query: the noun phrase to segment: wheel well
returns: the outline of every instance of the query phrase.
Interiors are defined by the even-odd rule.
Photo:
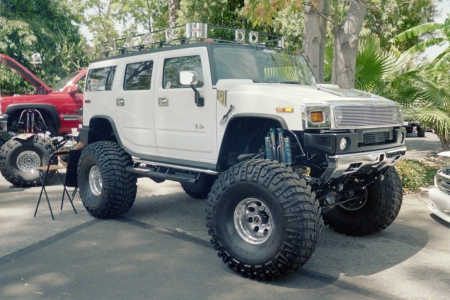
[[[229,122],[224,135],[221,146],[218,163],[218,167],[223,170],[227,169],[240,161],[238,158],[241,154],[254,154],[256,155],[264,151],[264,139],[267,135],[271,127],[276,128],[284,128],[278,120],[261,117],[240,117],[231,119]]]
[[[24,108],[16,109],[13,111],[9,112],[7,123],[7,128],[11,128],[13,132],[15,127],[14,122],[18,122],[21,115],[24,110],[28,109],[32,109],[38,111],[42,116],[47,127],[46,130],[50,131],[52,135],[56,135],[60,127],[59,119],[54,119],[54,114],[45,108],[29,108]],[[22,121],[26,121],[26,116],[25,113],[22,117]],[[35,115],[35,122],[38,121],[39,123],[39,117]]]
[[[89,131],[88,142],[91,143],[102,141],[110,141],[117,142],[116,134],[115,129],[114,122],[105,118],[91,118],[89,125]]]

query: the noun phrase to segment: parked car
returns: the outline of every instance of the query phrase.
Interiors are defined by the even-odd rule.
[[[438,170],[434,180],[434,187],[429,190],[429,203],[428,207],[435,215],[444,220],[450,223],[450,165],[448,165]],[[438,155],[446,157],[450,157],[450,151],[446,151],[438,154]]]
[[[7,55],[0,54],[0,63],[14,70],[23,78],[36,88],[35,94],[6,96],[0,97],[0,143],[2,147],[0,151],[0,171],[7,181],[16,186],[35,186],[41,184],[36,168],[46,164],[51,153],[57,148],[58,137],[63,137],[71,132],[71,128],[78,128],[79,123],[78,110],[82,107],[84,84],[86,70],[80,70],[72,73],[55,85],[51,87],[43,82],[24,66]]]
[[[403,125],[406,129],[407,133],[417,133],[418,137],[425,137],[425,133],[427,130],[425,126],[421,126],[420,121],[412,119],[405,119]]]

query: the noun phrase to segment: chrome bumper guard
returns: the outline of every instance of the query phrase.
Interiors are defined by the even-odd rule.
[[[406,146],[398,146],[398,147],[361,153],[330,156],[328,162],[328,167],[318,180],[323,183],[342,176],[356,172],[362,168],[368,166],[372,166],[372,169],[381,170],[386,167],[391,166],[405,157],[406,151]]]

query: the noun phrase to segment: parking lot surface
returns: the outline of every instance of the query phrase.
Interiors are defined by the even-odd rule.
[[[380,234],[361,238],[343,236],[325,228],[315,254],[298,272],[281,280],[267,283],[248,280],[237,275],[226,267],[217,256],[210,243],[205,224],[205,200],[195,200],[185,194],[178,183],[168,182],[157,184],[148,179],[138,179],[138,193],[134,207],[121,218],[110,220],[94,219],[85,210],[78,196],[75,201],[76,215],[66,201],[62,212],[59,208],[62,188],[55,179],[48,187],[55,218],[52,222],[46,202],[41,202],[37,215],[33,217],[40,188],[15,188],[0,176],[0,299],[250,299],[450,299],[450,225],[434,217],[427,209],[427,194],[405,194],[401,211],[394,223]]]

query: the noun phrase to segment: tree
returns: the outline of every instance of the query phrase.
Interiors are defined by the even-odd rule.
[[[393,37],[408,29],[421,24],[432,22],[438,13],[436,0],[416,0],[412,1],[396,0],[380,0],[371,4],[368,8],[366,13],[363,36],[377,35],[380,41],[380,48],[388,51],[392,43],[391,41]],[[401,43],[396,43],[397,47],[400,51],[404,51],[419,42],[418,38],[414,39],[410,39]]]
[[[379,38],[367,37],[361,40],[359,52],[357,59],[356,87],[371,92],[381,95],[400,103],[403,107],[403,112],[405,119],[419,120],[423,126],[434,129],[440,140],[443,150],[450,150],[450,66],[447,55],[448,49],[444,49],[443,53],[437,57],[434,63],[422,59],[416,49],[424,49],[420,45],[402,53],[393,47],[391,52],[380,50]],[[399,35],[400,40],[407,36],[418,36],[412,32],[418,33],[422,30],[410,29]],[[445,28],[446,24],[435,25],[429,24],[425,26],[417,26],[422,29]],[[424,40],[422,45],[433,44],[430,40]],[[427,36],[431,39],[435,39],[432,34]]]
[[[344,88],[352,88],[354,85],[354,81],[356,58],[358,52],[359,38],[359,34],[361,31],[367,6],[372,0],[350,0],[346,16],[342,21],[340,21],[338,0],[334,1],[334,18],[329,19],[327,15],[330,8],[330,0],[315,0],[306,6],[306,15],[305,19],[303,47],[304,53],[313,69],[320,81],[323,78],[325,43],[323,43],[326,30],[325,21],[332,21],[334,40],[334,49],[331,82],[339,85]],[[263,22],[271,22],[273,17],[279,10],[287,5],[298,9],[302,6],[294,1],[267,1],[249,0],[244,10],[256,24]]]
[[[34,72],[46,82],[50,84],[55,83],[72,71],[87,66],[89,59],[83,49],[87,48],[75,22],[80,20],[79,15],[71,11],[65,2],[58,2],[42,0],[35,0],[31,6],[24,0],[1,0],[0,5],[0,10],[3,14],[0,18],[0,52],[10,56]],[[43,63],[38,69],[34,69],[30,62],[31,56],[35,52],[40,53]],[[11,87],[8,82],[2,81],[2,89]],[[17,86],[10,89],[16,92],[24,92],[17,90]]]
[[[413,27],[405,31],[394,37],[394,42],[402,42],[428,34],[417,44],[406,50],[403,55],[413,57],[405,65],[403,75],[397,77],[410,84],[404,86],[409,86],[409,92],[405,94],[410,96],[402,102],[408,108],[404,110],[407,117],[418,119],[424,124],[435,129],[444,150],[450,150],[450,120],[449,115],[450,109],[450,45],[442,49],[440,54],[430,62],[417,60],[417,56],[421,53],[428,47],[446,42],[450,42],[450,19],[446,19],[444,24],[436,23],[428,23]],[[395,47],[392,48],[397,51]]]

